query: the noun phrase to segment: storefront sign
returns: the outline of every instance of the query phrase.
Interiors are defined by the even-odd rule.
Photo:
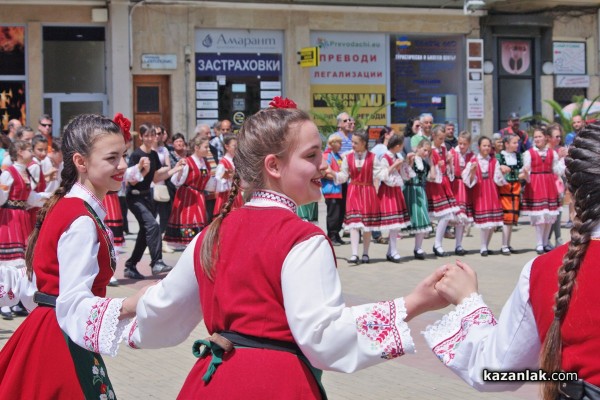
[[[281,54],[216,54],[196,53],[196,75],[204,77],[211,76],[226,75],[228,78],[234,76],[254,76],[259,75],[262,77],[279,77],[282,69]]]
[[[141,67],[143,69],[162,69],[173,70],[177,69],[177,58],[176,54],[142,54]]]
[[[319,65],[319,47],[309,47],[303,48],[297,53],[300,55],[300,61],[297,62],[302,67],[315,67]]]
[[[459,36],[405,36],[391,36],[396,41],[393,49],[392,96],[401,107],[392,107],[392,122],[404,122],[423,113],[433,114],[434,122],[458,121],[460,104],[457,99],[464,99],[464,79],[465,73],[462,66],[465,52],[465,43],[463,38]]]
[[[553,42],[553,61],[554,73],[558,75],[582,75],[586,74],[586,46],[585,42]]]
[[[467,54],[467,118],[480,120],[484,118],[484,95],[483,72],[483,39],[468,39],[466,48]]]
[[[215,29],[197,29],[195,32],[195,53],[202,53],[283,53],[284,36],[283,31],[271,30],[257,30]]]
[[[327,115],[334,125],[336,116],[327,103],[327,99],[332,96],[341,100],[348,110],[356,104],[361,104],[357,117],[360,122],[372,125],[387,125],[387,78],[389,74],[388,42],[385,34],[334,32],[316,31],[311,33],[311,45],[320,47],[319,66],[310,69],[311,79],[311,109],[321,114]]]
[[[509,75],[531,75],[531,61],[532,57],[531,52],[531,41],[527,40],[504,40],[500,42],[501,50],[501,64],[502,68],[501,73]]]
[[[589,75],[556,75],[556,87],[561,88],[588,88],[590,85],[590,79]]]

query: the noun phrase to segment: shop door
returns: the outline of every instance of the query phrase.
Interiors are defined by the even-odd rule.
[[[149,123],[155,125],[162,125],[169,131],[171,130],[170,95],[170,87],[169,76],[165,75],[133,75],[133,100],[134,104],[133,129],[137,131],[140,125],[144,123]]]

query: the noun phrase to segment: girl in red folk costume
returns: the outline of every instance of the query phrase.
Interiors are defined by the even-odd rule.
[[[479,149],[479,154],[471,159],[462,172],[462,180],[467,187],[472,188],[474,216],[474,225],[481,229],[481,245],[480,254],[485,257],[492,253],[488,248],[495,227],[503,225],[503,211],[500,203],[497,186],[504,186],[506,183],[499,164],[495,158],[490,156],[491,148],[491,140],[483,135],[478,141]]]
[[[30,174],[27,167],[32,161],[32,148],[29,142],[17,140],[11,144],[9,151],[13,164],[0,174],[0,298],[1,314],[4,319],[12,319],[12,312],[10,306],[15,306],[20,300],[15,293],[19,290],[18,285],[20,278],[24,275],[25,259],[25,254],[28,238],[33,228],[30,215],[26,207],[41,207],[47,197],[44,193],[38,193],[31,189],[32,183]]]
[[[461,131],[458,136],[458,145],[450,150],[452,157],[454,175],[454,179],[451,183],[451,187],[459,210],[456,214],[455,227],[455,238],[456,242],[455,255],[462,256],[467,254],[466,250],[462,247],[462,242],[466,226],[470,226],[473,222],[473,209],[472,190],[463,183],[462,178],[462,173],[468,163],[474,156],[470,149],[471,145],[471,134],[467,131]]]
[[[178,188],[174,198],[173,207],[166,230],[165,241],[181,245],[188,245],[207,223],[206,205],[204,191],[211,177],[210,167],[205,158],[210,154],[209,139],[205,137],[197,136],[190,141],[195,153],[185,159],[185,166],[177,173],[171,177],[171,182]]]
[[[406,322],[418,314],[444,305],[432,287],[443,274],[443,268],[436,271],[405,298],[347,307],[344,302],[331,243],[320,228],[299,218],[295,213],[297,205],[318,201],[321,196],[321,179],[327,167],[322,156],[320,133],[308,114],[300,110],[272,108],[260,111],[246,120],[238,133],[239,145],[235,158],[236,171],[231,194],[221,213],[188,247],[171,273],[146,293],[139,303],[136,326],[128,341],[142,348],[155,348],[176,345],[184,340],[203,318],[212,337],[195,343],[193,352],[199,359],[188,376],[179,395],[181,399],[199,398],[216,399],[326,399],[319,384],[320,369],[352,372],[414,351]],[[231,207],[242,180],[249,200],[242,208],[231,211]],[[164,328],[177,325],[177,330]]]
[[[348,186],[344,224],[344,228],[350,232],[352,256],[348,262],[358,264],[362,261],[358,256],[358,251],[361,229],[363,233],[363,248],[362,263],[370,263],[368,253],[371,240],[371,231],[379,229],[380,222],[379,203],[374,184],[374,177],[378,174],[379,162],[375,155],[367,150],[368,135],[363,129],[352,134],[352,144],[353,150],[344,157],[340,172],[334,173],[330,168],[327,172],[335,176],[335,183],[340,184],[350,180]]]
[[[64,166],[61,185],[40,211],[26,252],[27,276],[21,280],[36,282],[37,291],[33,297],[21,300],[34,310],[13,334],[0,353],[0,398],[15,399],[67,399],[116,398],[100,354],[116,355],[121,335],[129,319],[134,315],[137,301],[143,290],[126,299],[106,298],[106,286],[115,269],[114,253],[107,228],[102,221],[106,214],[101,200],[109,190],[119,190],[126,167],[124,159],[125,145],[121,131],[110,119],[96,115],[81,115],[68,122],[63,134]]]
[[[217,198],[215,204],[215,214],[219,213],[223,205],[227,202],[233,181],[233,176],[235,171],[235,167],[233,160],[237,147],[237,137],[229,134],[224,136],[223,141],[225,153],[224,157],[220,160],[215,173]],[[238,208],[243,205],[243,201],[241,193],[238,193],[233,204],[233,208]]]
[[[379,178],[381,182],[378,192],[378,197],[380,205],[381,225],[382,230],[389,229],[389,239],[387,255],[386,256],[389,261],[396,263],[400,262],[400,256],[397,250],[397,241],[399,230],[410,226],[410,218],[402,190],[404,186],[404,180],[400,171],[403,166],[403,160],[396,155],[401,152],[404,140],[403,136],[394,135],[389,138],[387,146],[388,151],[381,157],[381,167],[379,171]]]
[[[476,274],[464,263],[451,268],[436,286],[437,290],[457,307],[455,311],[425,330],[426,340],[440,360],[470,385],[480,391],[514,391],[525,382],[512,383],[484,381],[484,369],[491,371],[545,371],[547,377],[556,372],[566,380],[561,382],[548,380],[542,383],[541,399],[546,400],[564,400],[569,399],[592,400],[600,398],[600,364],[596,356],[600,353],[600,292],[598,288],[600,269],[597,261],[600,255],[600,144],[600,125],[593,123],[576,136],[566,159],[568,189],[574,194],[576,214],[571,231],[571,241],[549,253],[539,256],[526,264],[522,271],[516,286],[497,320],[478,293]],[[567,377],[565,373],[575,373],[579,379]]]
[[[442,243],[449,222],[454,221],[456,215],[460,210],[456,203],[451,187],[450,181],[454,179],[453,164],[452,154],[448,153],[444,141],[446,136],[444,125],[434,127],[432,134],[432,145],[430,159],[431,167],[436,169],[436,177],[435,181],[428,181],[426,185],[426,191],[428,199],[428,209],[431,217],[438,219],[433,250],[434,254],[439,257],[444,257],[449,255],[443,250]]]
[[[559,161],[557,153],[546,145],[550,134],[544,128],[536,127],[533,134],[534,146],[523,154],[523,169],[529,171],[529,181],[526,185],[523,194],[521,211],[523,215],[528,215],[531,219],[531,224],[535,227],[537,243],[535,251],[539,254],[553,250],[549,243],[549,234],[559,212],[559,197],[555,181],[557,176],[564,172],[564,163]]]
[[[33,159],[28,165],[28,170],[30,179],[31,189],[38,193],[46,192],[46,178],[40,165],[47,156],[48,148],[48,141],[44,136],[38,135],[32,139],[32,147]],[[33,207],[28,209],[32,221],[31,226],[34,227],[39,207]]]

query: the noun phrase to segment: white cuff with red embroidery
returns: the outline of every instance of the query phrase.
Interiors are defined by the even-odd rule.
[[[453,360],[458,348],[469,332],[470,328],[475,325],[496,325],[496,321],[493,314],[484,302],[480,294],[476,293],[472,293],[469,297],[465,298],[461,303],[457,305],[455,310],[450,313],[445,315],[442,319],[429,326],[422,332],[428,345],[442,362],[447,365]]]

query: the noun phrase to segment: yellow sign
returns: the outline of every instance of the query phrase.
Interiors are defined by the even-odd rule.
[[[300,61],[297,63],[302,67],[315,67],[319,65],[319,47],[309,47],[303,48],[297,53],[300,55]]]

